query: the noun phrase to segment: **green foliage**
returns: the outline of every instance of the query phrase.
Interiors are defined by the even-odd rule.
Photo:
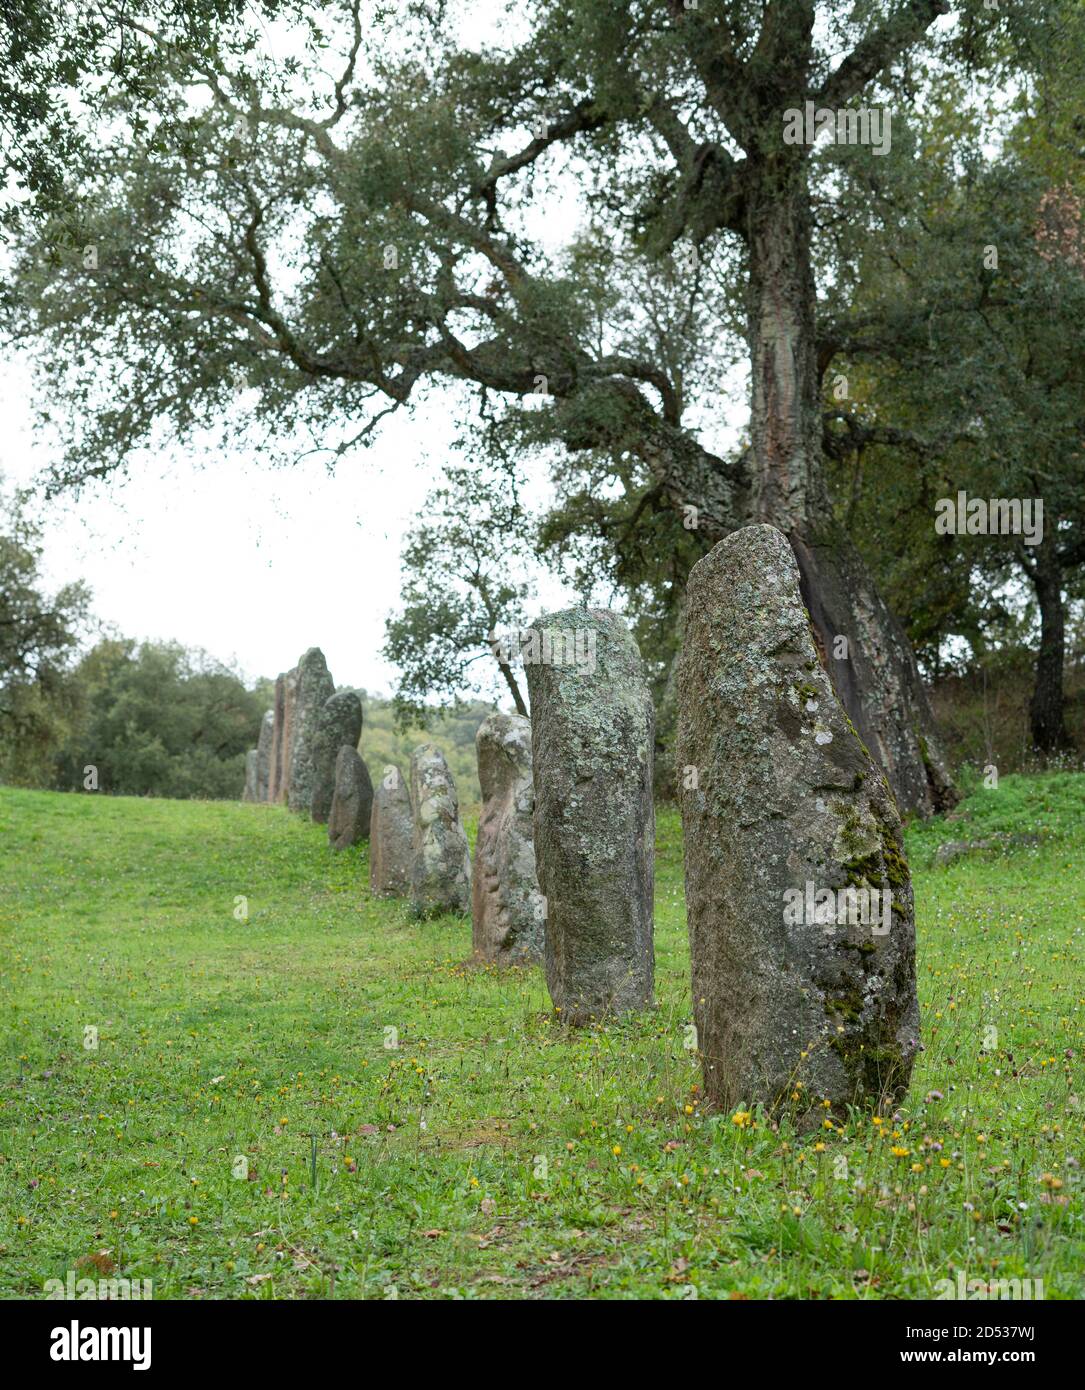
[[[0,780],[16,785],[82,788],[87,767],[96,768],[99,789],[106,792],[177,797],[236,797],[244,781],[244,753],[256,743],[261,715],[272,699],[271,683],[262,681],[248,691],[237,675],[202,652],[188,652],[177,643],[143,644],[108,637],[76,661],[76,652],[87,626],[90,594],[82,582],[65,585],[52,598],[43,593],[41,527],[27,519],[27,494],[0,501],[4,517],[0,533]]]
[[[394,700],[400,722],[425,727],[437,705],[455,704],[465,692],[499,692],[525,714],[526,690],[511,665],[519,646],[512,638],[527,622],[526,604],[531,591],[526,569],[531,551],[531,519],[522,507],[513,473],[455,464],[446,468],[446,481],[426,498],[419,520],[405,538],[399,610],[387,621],[384,656],[401,670]]]
[[[867,164],[839,160],[843,188],[833,242],[837,274],[827,316],[840,351],[824,387],[837,507],[892,605],[904,618],[918,655],[934,674],[957,658],[978,664],[989,649],[1027,646],[1035,630],[1036,609],[1028,606],[1038,566],[1050,568],[1067,599],[1080,594],[1085,556],[1085,501],[1081,406],[1085,352],[1085,184],[1078,164],[1075,183],[1051,147],[1065,144],[1080,85],[1025,87],[1014,109],[999,120],[971,105],[959,74],[941,73],[926,86],[925,112],[894,125],[894,147],[877,179]],[[935,503],[962,491],[971,497],[1044,499],[1044,546],[1033,550],[1011,535],[937,535],[934,528]],[[1085,74],[1085,26],[1079,18],[1067,40],[1070,70]],[[1005,155],[990,160],[991,129],[1002,128]],[[832,395],[840,376],[848,382],[844,402]]]
[[[83,787],[86,767],[96,767],[99,790],[105,793],[212,799],[239,797],[244,780],[244,754],[256,744],[265,703],[261,690],[249,691],[236,674],[201,651],[190,651],[175,643],[136,643],[130,640],[106,639],[95,646],[77,667],[73,678],[83,692],[84,714],[57,756],[57,785],[72,791]]]
[[[432,742],[442,751],[455,779],[462,809],[477,807],[482,798],[478,781],[475,736],[479,725],[495,709],[492,705],[475,701],[462,702],[444,710],[432,712],[425,726],[403,724],[397,713],[396,701],[372,697],[360,690],[364,711],[363,730],[359,748],[375,784],[386,764],[396,765],[405,776],[408,771],[411,753],[421,742]]]
[[[939,821],[907,832],[915,872],[924,1048],[895,1125],[856,1111],[837,1129],[802,1136],[703,1112],[698,1057],[684,1048],[691,1007],[678,816],[658,817],[656,913],[657,1008],[633,1020],[568,1032],[550,1010],[541,971],[469,969],[470,924],[460,918],[410,923],[405,903],[369,898],[366,848],[331,853],[323,830],[277,807],[147,801],[0,790],[2,966],[19,990],[7,993],[0,1047],[8,1080],[0,1187],[0,1295],[39,1298],[45,1283],[105,1249],[119,1276],[153,1279],[155,1298],[420,1298],[689,1298],[847,1299],[931,1299],[941,1278],[1041,1278],[1048,1301],[1085,1296],[1080,1088],[1081,1019],[1071,995],[1082,970],[1085,841],[1081,777],[1014,779],[963,804],[977,829],[1039,832],[1040,846],[928,868],[937,841],[961,837],[962,826]],[[249,1181],[232,1176],[238,1155],[247,1160]],[[98,1028],[97,1049],[83,1047],[87,1027]]]
[[[218,45],[225,51],[243,52],[245,42],[233,25],[242,13],[258,13],[263,22],[284,11],[303,8],[278,0],[166,0],[152,7],[105,3],[92,6],[50,3],[46,0],[5,0],[0,10],[0,167],[22,198],[6,201],[0,220],[13,227],[27,211],[42,214],[63,212],[65,179],[74,163],[87,160],[91,151],[73,111],[77,103],[95,113],[120,90],[134,104],[144,97],[161,64],[161,55],[147,39],[149,32],[159,32],[192,52]]]
[[[1067,499],[1060,520],[1077,527],[1069,421],[1079,375],[1058,382],[1060,330],[1085,322],[1062,280],[1013,259],[995,280],[976,273],[975,245],[988,237],[1021,248],[1030,226],[1023,201],[982,172],[1002,90],[1020,111],[1043,83],[1060,110],[1033,173],[1068,169],[1081,33],[1065,0],[996,9],[967,0],[940,26],[938,2],[807,6],[813,23],[780,24],[776,8],[744,0],[692,9],[645,0],[540,0],[492,47],[460,23],[469,6],[412,4],[361,15],[342,1],[302,17],[300,46],[264,43],[257,16],[178,45],[173,6],[140,42],[137,86],[103,94],[87,159],[71,163],[65,206],[78,209],[78,234],[63,242],[49,224],[22,239],[8,329],[40,352],[42,416],[65,440],[54,486],[110,476],[165,432],[174,443],[258,425],[266,452],[309,435],[335,459],[373,440],[383,414],[409,406],[430,381],[466,383],[499,404],[522,445],[548,451],[557,499],[543,548],[586,573],[595,554],[630,606],[661,690],[677,630],[681,587],[698,545],[674,520],[692,498],[714,538],[760,514],[776,485],[763,441],[737,461],[720,459],[696,442],[718,416],[720,367],[741,352],[745,244],[755,215],[803,226],[788,204],[809,176],[818,223],[812,249],[830,318],[816,348],[862,388],[848,420],[830,423],[838,498],[929,656],[951,637],[991,641],[991,619],[971,597],[976,570],[932,544],[911,519],[964,468],[979,486],[1037,465]],[[408,560],[409,592],[388,638],[406,673],[399,697],[405,719],[473,684],[487,605],[424,570],[432,529]],[[787,154],[780,146],[780,104],[807,93],[832,101],[899,96],[892,158],[856,147]],[[531,233],[573,181],[585,216],[565,246]],[[925,440],[913,478],[899,471],[873,499],[882,456],[904,433]],[[519,604],[516,546],[484,550],[509,568],[508,608]],[[1073,78],[1056,91],[1050,56],[1061,43],[1074,58]],[[994,593],[1010,559],[990,546],[982,582]],[[937,107],[937,120],[900,121],[917,93]],[[821,509],[821,465],[813,449],[808,504]],[[852,330],[869,309],[884,331],[859,341]],[[985,438],[969,446],[963,434],[980,414]],[[73,245],[94,247],[93,263],[70,253]]]
[[[48,780],[47,769],[56,744],[70,729],[77,698],[71,670],[74,653],[85,627],[90,593],[80,581],[63,586],[54,596],[46,595],[41,570],[41,527],[28,519],[26,494],[18,493],[8,499],[0,495],[0,780],[29,784]]]

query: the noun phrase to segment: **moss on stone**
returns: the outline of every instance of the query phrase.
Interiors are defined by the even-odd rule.
[[[849,715],[841,702],[839,706],[839,710],[849,730],[855,738],[863,752],[867,760],[872,763],[874,762],[869,750],[862,739]]]
[[[841,1017],[852,1023],[861,1021],[863,1001],[860,991],[855,987],[842,993],[835,995],[826,995],[823,1006],[825,1013],[831,1017]]]
[[[882,855],[877,852],[845,861],[844,866],[848,884],[855,887],[867,886],[877,888],[882,884]]]

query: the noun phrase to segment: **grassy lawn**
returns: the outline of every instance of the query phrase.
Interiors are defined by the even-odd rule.
[[[1085,1233],[1082,1226],[1085,862],[1085,776],[1007,779],[968,798],[962,819],[909,831],[918,910],[924,1051],[898,1119],[855,1114],[844,1129],[801,1137],[700,1112],[697,1058],[684,1049],[690,1006],[678,818],[661,814],[657,863],[657,1009],[635,1022],[570,1035],[552,1016],[540,971],[500,973],[468,967],[469,922],[410,923],[403,904],[370,900],[366,852],[330,853],[323,831],[275,807],[0,791],[0,944],[4,1019],[0,1092],[0,1292],[31,1297],[71,1269],[153,1279],[155,1298],[438,1297],[931,1298],[939,1278],[1042,1278],[1047,1299],[1085,1297]],[[1001,831],[1041,834],[1041,844],[976,854],[943,869],[932,862],[938,843]]]

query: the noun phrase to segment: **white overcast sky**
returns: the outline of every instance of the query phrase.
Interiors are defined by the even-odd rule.
[[[37,513],[44,521],[46,573],[51,586],[82,577],[92,587],[94,617],[137,639],[174,639],[237,663],[247,677],[272,676],[292,665],[307,646],[321,646],[337,682],[388,691],[395,673],[379,656],[385,619],[397,602],[400,542],[440,468],[451,433],[446,413],[434,402],[409,418],[390,418],[375,446],[330,476],[319,458],[274,471],[243,445],[211,460],[174,455],[135,462],[128,482],[88,488],[79,499],[44,502]],[[0,471],[7,485],[30,482],[49,460],[49,442],[32,434],[30,401],[35,380],[24,364],[8,362],[0,375]]]

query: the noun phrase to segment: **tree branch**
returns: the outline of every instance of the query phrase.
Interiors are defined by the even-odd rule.
[[[813,95],[813,100],[831,108],[842,106],[857,95],[900,54],[920,39],[938,17],[950,10],[949,0],[908,0],[902,7],[862,39]]]

